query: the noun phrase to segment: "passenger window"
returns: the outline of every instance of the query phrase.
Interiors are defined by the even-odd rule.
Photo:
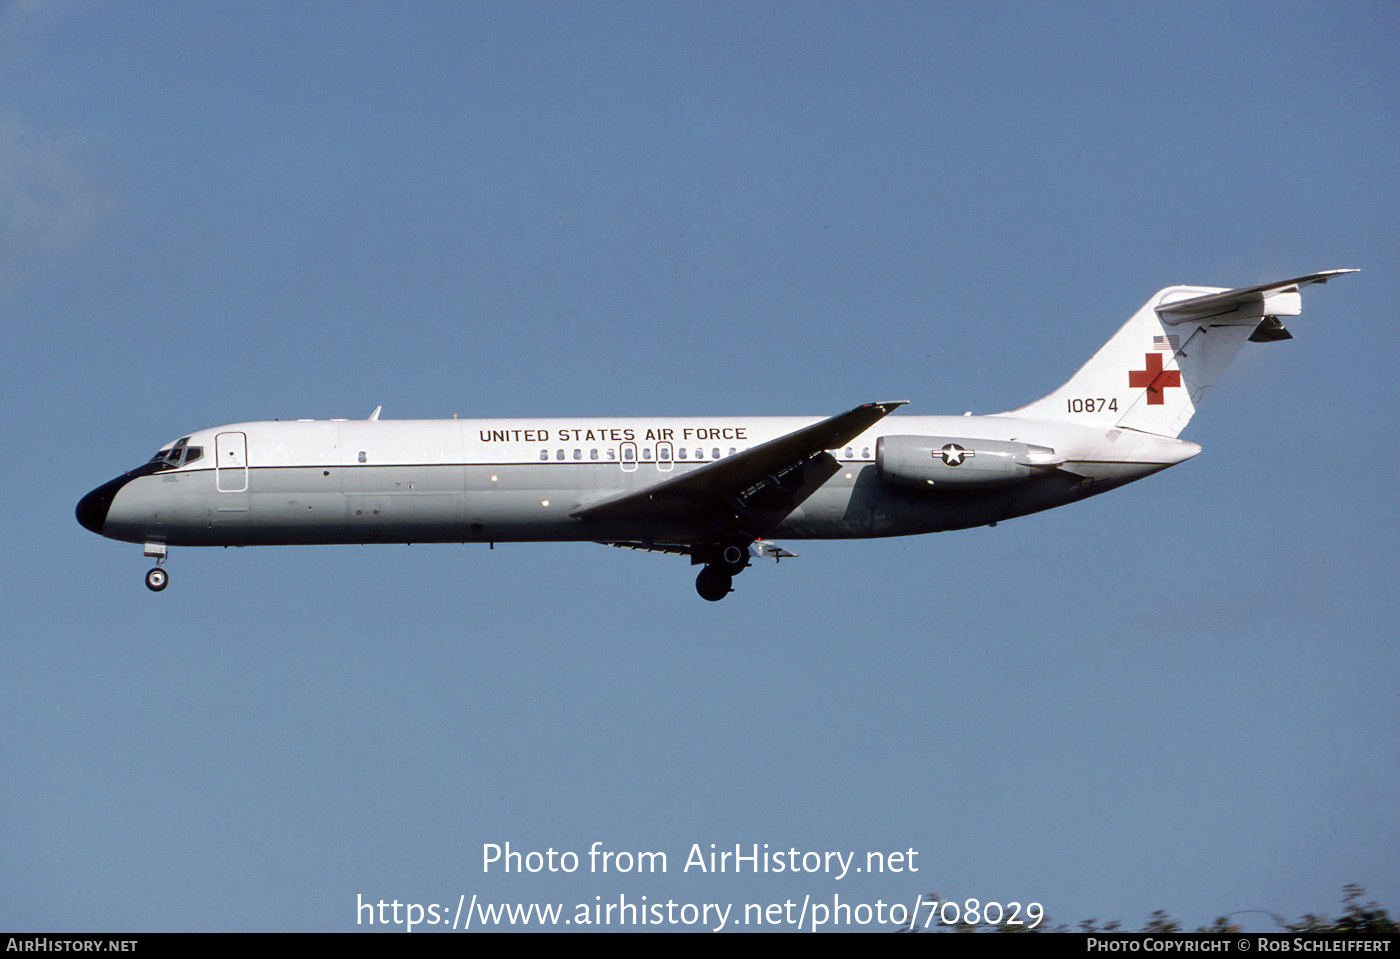
[[[712,452],[712,458],[716,460],[720,458],[720,449],[716,448]]]
[[[634,457],[633,454],[633,450],[629,447],[623,449],[623,459],[626,461],[632,461]]]
[[[614,461],[616,458],[615,450],[610,448],[606,451],[607,455],[607,459],[610,461]]]
[[[556,455],[556,460],[560,461],[564,461],[566,457],[565,451],[562,449],[558,449]]]
[[[844,451],[844,456],[847,460],[853,458],[853,448],[847,447]]]
[[[643,460],[650,461],[652,457],[651,456],[651,448],[644,448],[641,452],[641,457]]]
[[[547,450],[540,450],[540,461],[547,462],[549,457]]]
[[[683,460],[687,458],[687,451],[683,448],[678,451],[678,458]]]
[[[869,459],[870,455],[870,449],[871,448],[867,447],[862,450],[862,459]]]
[[[595,461],[599,459],[599,451],[595,448],[590,450],[590,459]]]
[[[573,449],[573,459],[576,461],[581,461],[583,457],[581,449]]]

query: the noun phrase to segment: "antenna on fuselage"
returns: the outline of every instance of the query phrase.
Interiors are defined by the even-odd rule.
[[[382,409],[382,405],[378,406],[377,405],[375,409],[368,418],[369,421],[376,421],[379,419],[380,413]]]

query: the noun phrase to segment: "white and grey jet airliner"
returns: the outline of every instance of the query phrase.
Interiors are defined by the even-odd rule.
[[[107,537],[140,544],[156,564],[145,577],[153,592],[167,587],[167,547],[374,543],[584,541],[685,555],[701,569],[695,587],[705,600],[720,601],[752,558],[793,556],[769,539],[838,539],[908,535],[976,527],[1070,503],[1150,475],[1194,456],[1201,447],[1177,437],[1241,344],[1291,338],[1279,317],[1301,313],[1301,288],[1353,271],[1335,270],[1234,290],[1179,286],[1158,291],[1063,387],[1026,407],[992,416],[890,416],[902,402],[869,403],[832,417],[579,418],[524,420],[380,420],[378,408],[368,420],[251,422],[199,430],[162,447],[150,461],[82,496],[75,513],[83,527]]]

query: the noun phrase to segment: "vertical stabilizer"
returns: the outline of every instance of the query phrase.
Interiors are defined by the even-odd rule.
[[[1125,428],[1167,437],[1178,437],[1212,387],[1246,340],[1266,341],[1290,338],[1279,317],[1300,315],[1302,288],[1355,270],[1335,270],[1265,285],[1233,290],[1179,285],[1159,291],[1062,387],[1041,400],[1004,415],[1106,428]]]

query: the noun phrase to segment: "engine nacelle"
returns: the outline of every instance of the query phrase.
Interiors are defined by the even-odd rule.
[[[876,443],[876,464],[881,480],[895,485],[927,489],[931,487],[982,488],[1011,484],[1037,477],[1066,461],[1051,448],[1015,442],[949,437],[912,436],[883,436]]]

